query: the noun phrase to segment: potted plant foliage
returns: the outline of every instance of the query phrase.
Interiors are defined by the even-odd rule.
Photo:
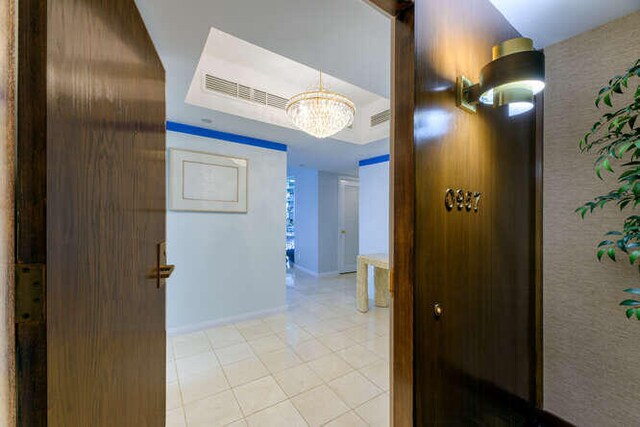
[[[603,208],[608,204],[615,204],[621,211],[628,210],[630,215],[626,217],[620,229],[608,231],[604,240],[597,245],[597,257],[600,262],[604,256],[616,262],[618,255],[628,258],[631,265],[637,264],[640,270],[640,215],[635,212],[635,208],[640,204],[640,121],[638,117],[640,110],[640,59],[622,75],[615,76],[599,92],[595,102],[596,107],[607,110],[578,143],[582,152],[595,152],[598,156],[594,164],[597,177],[603,179],[603,173],[614,173],[614,164],[619,172],[616,187],[606,194],[597,195],[594,199],[579,207],[576,211],[583,219],[587,213],[592,214],[596,208]],[[624,300],[619,304],[626,308],[626,317],[640,319],[640,288],[632,287],[624,290],[630,296]],[[620,96],[633,90],[633,97],[629,103],[620,107],[614,107],[614,101],[620,100]]]

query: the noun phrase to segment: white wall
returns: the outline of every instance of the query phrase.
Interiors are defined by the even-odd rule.
[[[356,179],[354,177],[306,168],[290,168],[289,176],[296,177],[295,200],[295,265],[313,274],[329,275],[338,273],[338,259],[337,255],[339,238],[338,232],[339,226],[338,200],[339,184],[340,178]]]
[[[321,274],[338,274],[338,262],[339,224],[338,201],[339,183],[340,175],[322,171],[319,174],[319,188],[318,195],[319,199],[318,248],[318,272]]]
[[[248,214],[170,211],[167,207],[167,243],[168,261],[177,266],[167,285],[167,328],[169,332],[178,332],[205,326],[222,320],[260,312],[280,309],[285,306],[285,219],[286,153],[278,151],[173,132],[167,132],[167,147],[194,150],[248,159]]]
[[[360,254],[389,253],[389,161],[383,162],[359,167],[359,250]],[[373,269],[369,268],[369,283],[374,284]],[[374,287],[372,284],[369,288],[369,297],[374,299]]]
[[[360,182],[359,193],[359,254],[378,253],[388,253],[389,243],[389,161],[359,167],[359,178]]]

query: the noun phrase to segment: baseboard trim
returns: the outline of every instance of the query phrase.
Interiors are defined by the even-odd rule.
[[[191,325],[172,328],[167,328],[166,332],[168,336],[173,336],[202,331],[207,329],[225,324],[237,322],[280,313],[287,309],[287,305],[283,305],[275,308],[264,310],[256,311],[234,316],[207,321]]]
[[[311,275],[315,277],[327,277],[338,276],[340,273],[337,271],[324,272],[320,273],[301,266],[297,264],[293,263],[293,267],[307,274]]]

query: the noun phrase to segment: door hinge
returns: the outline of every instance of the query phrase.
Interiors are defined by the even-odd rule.
[[[43,264],[15,264],[15,323],[39,322],[43,322],[45,317],[45,265]]]

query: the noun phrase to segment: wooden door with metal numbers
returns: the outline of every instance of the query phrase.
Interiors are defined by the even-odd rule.
[[[16,257],[19,288],[42,282],[42,305],[22,305],[22,320],[17,321],[18,417],[20,426],[136,426],[164,426],[165,406],[165,289],[158,285],[158,263],[163,263],[161,242],[165,239],[165,82],[164,69],[133,0],[19,0],[18,134],[16,211],[17,215]]]
[[[540,153],[536,138],[536,111],[510,118],[504,109],[480,107],[475,115],[456,107],[454,87],[457,75],[464,74],[477,82],[481,68],[491,60],[491,47],[498,43],[519,35],[488,0],[430,0],[415,3],[416,82],[415,115],[415,180],[416,184],[415,227],[415,424],[423,426],[534,426],[539,389],[539,318],[537,310],[539,228],[537,221],[539,209],[539,172]]]

